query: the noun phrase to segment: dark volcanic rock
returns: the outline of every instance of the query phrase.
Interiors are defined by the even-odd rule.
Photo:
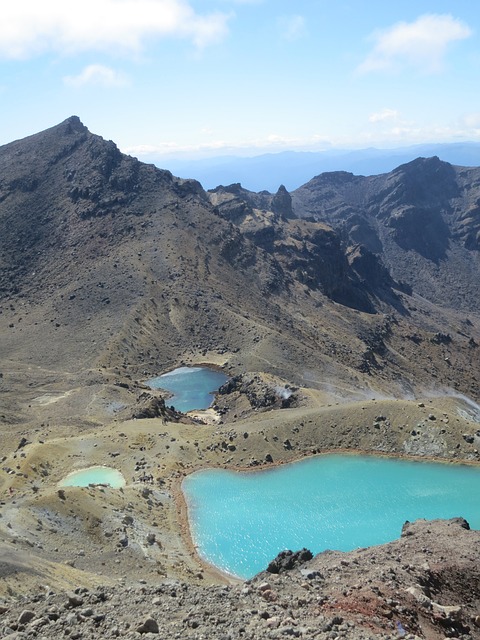
[[[152,397],[149,393],[144,393],[140,396],[139,401],[140,407],[133,413],[132,418],[137,419],[157,418],[158,417],[171,421],[178,421],[180,414],[168,407],[167,409],[164,398],[156,396]]]
[[[295,552],[288,550],[280,552],[275,559],[271,561],[267,567],[266,571],[270,573],[277,574],[285,572],[305,563],[313,558],[313,554],[308,549],[304,548]]]
[[[105,219],[100,229],[95,229],[97,252],[101,238],[111,234],[115,227],[111,220],[118,215],[124,216],[129,212],[139,215],[143,213],[137,203],[140,189],[153,184],[174,196],[177,187],[170,173],[156,169],[121,153],[115,144],[90,133],[77,117],[73,116],[58,126],[20,141],[13,142],[0,148],[0,228],[8,258],[0,276],[0,292],[19,285],[25,272],[36,273],[44,266],[46,258],[54,251],[68,251],[85,243],[85,229],[93,229],[91,224],[81,223],[95,217]]]
[[[349,239],[350,243],[363,245],[371,251],[381,255],[384,264],[395,281],[405,283],[425,297],[437,303],[472,308],[472,300],[477,299],[480,292],[478,259],[470,252],[479,250],[480,226],[479,190],[480,168],[455,167],[434,157],[417,159],[383,175],[366,177],[340,172],[321,174],[292,193],[294,215],[326,222]],[[462,285],[457,286],[459,277]]]
[[[221,396],[226,396],[231,394],[245,396],[248,400],[251,408],[258,410],[288,408],[296,405],[298,398],[294,391],[281,388],[265,383],[259,376],[243,374],[231,378],[223,385],[219,388],[218,393]]]
[[[284,187],[280,187],[277,194],[253,194],[236,185],[228,187],[219,187],[210,193],[210,199],[222,216],[234,222],[243,235],[265,251],[272,258],[271,269],[271,284],[268,291],[288,288],[293,279],[313,290],[318,290],[331,299],[344,305],[371,313],[375,310],[366,289],[350,267],[339,236],[332,228],[321,223],[293,219],[291,197]],[[222,252],[237,268],[242,268],[250,252],[237,232]]]
[[[281,185],[276,193],[272,199],[272,208],[273,212],[280,216],[284,218],[290,218],[294,217],[292,207],[292,200],[291,196],[286,189],[284,185]]]

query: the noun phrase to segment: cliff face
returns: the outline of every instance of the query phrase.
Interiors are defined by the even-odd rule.
[[[282,186],[276,194],[260,193],[256,194],[243,189],[238,184],[227,187],[218,187],[209,193],[210,200],[222,217],[233,222],[241,234],[269,255],[279,270],[281,284],[285,289],[294,282],[304,285],[311,291],[317,290],[332,300],[349,307],[371,313],[375,312],[375,289],[380,285],[389,288],[395,285],[391,278],[384,279],[382,270],[377,270],[375,278],[370,285],[363,281],[349,263],[346,250],[342,243],[340,235],[329,225],[309,219],[305,220],[293,217],[290,194]]]
[[[276,194],[248,192],[240,187],[220,187],[210,192],[210,197],[225,217],[240,225],[269,251],[274,251],[274,235],[291,234],[292,219],[304,219],[310,223],[310,232],[303,231],[304,239],[316,245],[314,223],[322,223],[330,227],[341,253],[365,257],[371,253],[368,275],[364,268],[359,281],[359,273],[334,260],[328,249],[323,255],[338,275],[336,291],[328,284],[330,274],[316,271],[314,279],[332,299],[365,310],[370,307],[358,297],[369,298],[375,308],[372,296],[385,300],[386,289],[391,289],[386,298],[394,300],[394,289],[413,290],[436,304],[467,310],[475,310],[480,291],[480,169],[455,167],[434,157],[421,158],[400,167],[388,174],[366,177],[340,172],[321,174],[289,195],[282,186]],[[319,261],[317,254],[311,256],[310,266]],[[354,286],[358,295],[353,296],[347,282]],[[313,273],[302,268],[299,273]],[[378,264],[373,275],[373,264]]]
[[[434,303],[474,310],[479,293],[480,208],[480,169],[455,167],[434,157],[429,159],[420,158],[384,175],[365,177],[339,172],[318,176],[292,193],[293,211],[300,217],[309,217],[326,222],[339,232],[348,244],[361,244],[380,257],[395,280],[403,282]]]

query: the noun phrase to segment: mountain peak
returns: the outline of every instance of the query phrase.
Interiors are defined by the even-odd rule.
[[[65,128],[71,131],[88,131],[87,127],[83,124],[78,116],[72,115],[57,126],[60,128]]]
[[[443,166],[451,166],[448,162],[441,160],[438,156],[434,155],[429,157],[418,157],[406,163],[399,165],[393,172],[407,169],[417,170],[420,168],[437,168]]]
[[[29,152],[36,147],[44,157],[46,149],[52,151],[52,147],[65,144],[65,138],[73,139],[72,137],[80,138],[84,139],[87,134],[93,136],[85,125],[81,121],[78,116],[73,115],[60,123],[44,130],[26,137],[9,143],[0,148],[5,151],[9,150],[14,153],[14,160],[18,150],[23,155]]]

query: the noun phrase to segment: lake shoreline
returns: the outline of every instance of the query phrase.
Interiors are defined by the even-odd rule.
[[[213,406],[219,388],[229,380],[227,374],[218,368],[198,365],[192,366],[181,365],[173,369],[145,381],[145,384],[155,391],[160,390],[174,409],[187,415],[192,412],[207,410]]]
[[[242,578],[224,571],[201,556],[198,550],[198,546],[194,540],[190,523],[187,501],[182,486],[186,477],[200,471],[213,470],[218,469],[240,474],[259,474],[310,459],[334,455],[358,457],[367,457],[383,459],[395,459],[418,463],[432,463],[450,466],[457,466],[480,467],[480,462],[467,460],[448,460],[431,456],[420,457],[402,453],[376,452],[369,450],[334,448],[317,453],[301,455],[297,458],[283,461],[276,461],[260,468],[224,465],[199,465],[178,478],[172,485],[172,491],[177,507],[180,529],[186,546],[199,565],[205,570],[224,579],[228,582],[246,581]]]

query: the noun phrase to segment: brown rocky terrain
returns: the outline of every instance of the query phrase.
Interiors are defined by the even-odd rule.
[[[201,186],[121,154],[115,145],[92,133],[74,116],[54,128],[0,148],[0,612],[0,630],[15,637],[129,637],[151,613],[165,637],[402,636],[394,621],[419,637],[478,636],[475,625],[479,593],[473,552],[479,538],[456,523],[419,526],[389,546],[342,555],[324,554],[309,563],[325,577],[306,578],[295,571],[237,586],[200,561],[190,540],[180,485],[186,473],[205,466],[257,469],[332,450],[409,456],[479,464],[479,397],[480,348],[478,210],[479,170],[452,167],[435,159],[418,160],[383,176],[364,178],[347,174],[324,174],[290,195],[283,187],[276,194],[247,192],[236,184],[206,193]],[[171,410],[161,393],[145,387],[145,380],[183,363],[220,366],[230,377],[210,411],[185,416]],[[126,478],[126,487],[58,488],[58,483],[69,471],[97,464],[116,466]],[[402,566],[417,566],[423,553],[435,574],[453,576],[430,584]],[[354,587],[368,577],[384,596]],[[64,590],[76,590],[82,604],[72,604]],[[153,610],[161,608],[176,613],[162,618]],[[443,612],[432,604],[462,609]]]
[[[480,638],[480,572],[478,562],[480,547],[480,533],[469,529],[465,520],[458,520],[406,523],[398,540],[381,546],[344,553],[329,550],[305,562],[283,554],[273,573],[265,572],[242,584],[200,586],[176,580],[164,581],[154,586],[141,582],[128,585],[123,578],[117,586],[104,585],[61,592],[47,586],[41,591],[0,606],[0,627],[5,638],[131,638],[160,636],[166,638],[322,638],[417,638],[442,639],[446,637]]]

